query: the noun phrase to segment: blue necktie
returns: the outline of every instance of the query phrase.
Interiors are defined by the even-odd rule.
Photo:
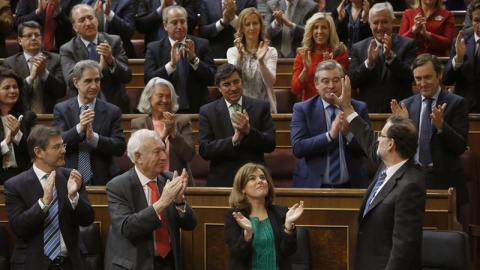
[[[421,116],[420,138],[419,139],[419,161],[423,166],[427,166],[432,163],[430,148],[430,140],[432,132],[432,128],[431,119],[430,115],[432,111],[431,109],[433,100],[432,98],[425,98],[424,100],[426,104]]]
[[[363,214],[364,217],[365,215],[369,209],[370,206],[378,190],[385,180],[387,175],[386,174],[386,169],[379,174],[377,181],[369,196],[368,200],[367,200]]]
[[[92,42],[91,41],[88,45],[89,58],[90,60],[99,61],[99,57],[97,52],[96,51],[96,44]]]
[[[329,151],[329,178],[332,183],[337,183],[340,179],[340,166],[339,145],[339,140],[338,138],[332,141],[332,145]],[[331,124],[332,126],[336,116],[335,111],[335,106],[333,105],[329,105]]]
[[[79,171],[82,175],[85,185],[88,185],[93,175],[91,167],[90,157],[91,151],[90,146],[88,143],[86,137],[79,145],[78,165],[78,169]],[[88,109],[88,106],[84,105],[82,105],[80,109],[80,114],[87,109]]]
[[[53,260],[59,255],[61,250],[60,243],[60,231],[58,215],[58,202],[56,186],[53,186],[53,196],[48,213],[47,217],[44,221],[44,254],[52,260]],[[47,173],[43,178],[47,179],[50,176]]]
[[[187,93],[187,85],[189,65],[188,59],[187,59],[185,50],[182,54],[181,52],[180,60],[177,64],[176,70],[177,76],[176,85],[175,89],[176,88],[179,98],[179,107],[182,109],[188,109],[189,107],[189,103]],[[184,45],[180,43],[178,43],[177,48],[179,49]]]

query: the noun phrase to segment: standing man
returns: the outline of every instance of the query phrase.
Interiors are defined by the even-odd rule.
[[[412,120],[397,116],[391,116],[377,137],[366,122],[355,112],[350,100],[351,91],[349,78],[347,76],[342,83],[342,95],[338,98],[332,94],[336,104],[340,106],[343,112],[339,114],[341,126],[346,124],[365,152],[378,168],[374,181],[366,191],[359,212],[359,224],[354,270],[387,269],[420,269],[422,236],[426,197],[426,190],[424,177],[414,159],[418,143],[418,132]]]
[[[82,173],[85,184],[98,185],[104,185],[120,172],[112,156],[122,156],[126,148],[124,135],[121,123],[121,112],[118,107],[101,99],[97,98],[100,90],[100,66],[97,62],[90,60],[85,60],[77,63],[72,71],[73,81],[78,90],[78,96],[58,104],[54,108],[54,118],[53,125],[62,130],[62,137],[67,145],[66,167],[78,169]]]
[[[265,164],[264,153],[271,153],[275,148],[275,127],[271,116],[268,102],[243,95],[241,72],[234,65],[226,63],[220,66],[215,76],[215,83],[224,97],[201,107],[199,117],[199,153],[206,160],[210,160],[210,169],[207,178],[207,186],[220,187],[232,187],[235,174],[242,165],[249,162]]]
[[[211,100],[208,90],[208,85],[213,85],[215,70],[215,65],[208,41],[202,38],[198,38],[187,34],[187,12],[183,7],[174,5],[166,8],[163,11],[164,26],[169,36],[157,41],[148,44],[145,59],[145,72],[144,76],[145,84],[152,78],[159,77],[170,81],[174,86],[179,98],[179,113],[198,113],[200,107]]]
[[[129,83],[132,77],[132,72],[128,64],[128,60],[124,51],[120,37],[103,33],[98,33],[98,21],[91,6],[84,4],[79,4],[72,9],[71,16],[72,23],[77,36],[61,47],[60,51],[63,74],[68,86],[72,92],[72,96],[76,96],[78,91],[74,83],[72,74],[75,64],[83,60],[89,59],[100,63],[101,69],[101,83],[102,87],[99,97],[119,107],[123,113],[131,113],[129,96],[127,95],[125,84]]]
[[[393,9],[389,2],[375,4],[370,10],[369,17],[369,22],[373,37],[368,38],[354,44],[351,50],[351,58],[349,66],[349,72],[352,84],[352,88],[358,88],[358,98],[366,103],[370,113],[390,113],[390,109],[389,102],[393,99],[401,100],[412,95],[412,87],[413,77],[410,65],[417,55],[417,46],[415,40],[392,33],[394,16]]]
[[[18,53],[5,59],[3,65],[13,70],[22,78],[24,78],[24,90],[26,91],[28,99],[27,103],[28,109],[38,114],[53,113],[53,107],[57,102],[57,98],[61,98],[65,95],[66,87],[62,73],[60,58],[58,54],[46,51],[42,51],[42,32],[40,24],[34,21],[29,21],[20,24],[18,28],[18,36],[17,41],[23,47],[23,52]]]
[[[420,141],[415,158],[421,165],[421,169],[425,176],[427,189],[447,189],[455,186],[457,193],[457,210],[461,205],[469,202],[464,169],[461,157],[467,147],[469,126],[468,107],[467,101],[459,96],[448,92],[441,88],[440,83],[443,67],[441,63],[436,56],[429,54],[422,54],[417,57],[412,64],[412,68],[415,80],[420,93],[402,101],[400,107],[396,101],[392,101],[392,114],[412,119],[418,128]]]
[[[85,187],[82,181],[82,176],[78,171],[64,168],[65,146],[61,137],[61,131],[56,128],[39,125],[34,128],[28,138],[28,150],[33,161],[33,165],[31,169],[16,176],[5,182],[5,205],[10,228],[17,238],[11,259],[11,269],[37,269],[41,270],[54,269],[85,269],[79,248],[79,226],[88,226],[93,223],[95,214],[87,195]]]
[[[188,184],[188,175],[184,168],[180,176],[177,172],[164,171],[166,160],[165,145],[157,133],[153,130],[141,129],[132,134],[128,144],[128,156],[135,165],[132,169],[117,177],[107,184],[106,190],[108,198],[109,211],[112,221],[112,225],[107,242],[105,264],[105,270],[122,268],[129,269],[151,269],[155,270],[172,269],[183,269],[183,258],[180,252],[180,229],[190,231],[196,227],[196,218],[195,214],[183,195]]]
[[[332,95],[340,96],[342,89],[341,81],[344,77],[344,72],[342,66],[332,59],[321,62],[317,67],[315,73],[315,85],[319,95],[306,101],[294,104],[291,126],[291,138],[293,154],[299,159],[294,172],[292,183],[292,187],[307,188],[368,188],[368,182],[364,158],[365,154],[347,126],[340,127],[338,120],[334,120],[341,111],[336,105]],[[370,125],[367,107],[365,103],[351,99],[354,110]]]
[[[316,2],[309,0],[269,0],[267,3],[267,7],[265,15],[265,22],[267,29],[268,38],[277,50],[279,58],[295,58],[297,50],[301,45],[305,30],[304,27],[308,19],[320,9]]]

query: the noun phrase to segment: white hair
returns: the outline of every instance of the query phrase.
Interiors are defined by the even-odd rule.
[[[155,131],[146,129],[141,129],[136,131],[131,135],[127,147],[127,152],[128,156],[132,162],[132,163],[136,163],[135,154],[137,152],[143,153],[146,149],[144,148],[146,147],[145,142],[146,142],[150,139],[157,139],[161,141],[160,137],[159,136]]]

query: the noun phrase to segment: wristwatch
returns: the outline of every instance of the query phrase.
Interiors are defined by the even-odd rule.
[[[186,205],[186,200],[184,195],[182,195],[182,201],[180,202],[176,202],[175,198],[174,201],[174,205],[177,206],[182,206]]]

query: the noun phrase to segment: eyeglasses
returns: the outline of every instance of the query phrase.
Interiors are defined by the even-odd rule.
[[[33,37],[36,38],[42,37],[41,36],[41,34],[39,33],[30,33],[22,35],[22,39],[23,38],[29,39]]]
[[[59,144],[55,145],[52,149],[56,151],[60,151],[62,148],[65,149],[66,149],[67,145],[66,143],[62,143],[64,144]]]
[[[377,138],[382,138],[391,139],[387,136],[382,134],[381,131],[377,131],[376,133],[375,131]]]

